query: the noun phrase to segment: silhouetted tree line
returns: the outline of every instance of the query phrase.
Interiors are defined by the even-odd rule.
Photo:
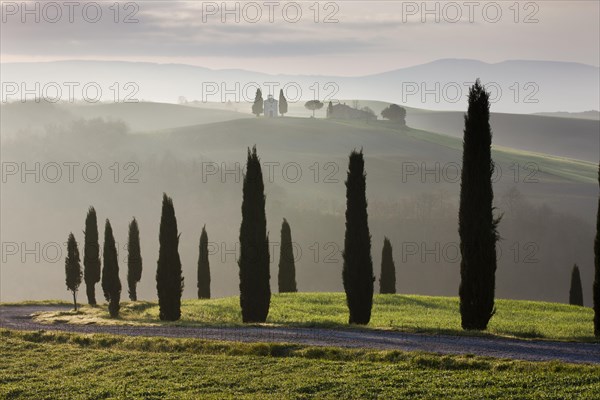
[[[252,113],[258,117],[264,112],[264,100],[262,96],[262,92],[260,88],[257,88],[254,101],[252,105]],[[283,92],[283,89],[280,89],[279,95],[278,108],[279,113],[283,116],[288,112],[288,104]]]
[[[491,157],[492,132],[489,121],[489,94],[478,80],[470,89],[464,130],[458,230],[460,238],[461,266],[461,280],[459,290],[462,329],[485,330],[495,311],[496,244],[499,239],[497,228],[501,217],[494,217],[492,179],[494,164]],[[244,322],[266,322],[271,299],[268,236],[266,222],[264,185],[260,160],[255,146],[248,150],[242,193],[242,219],[240,229],[239,285],[241,314]],[[371,316],[375,280],[371,255],[371,237],[368,224],[365,163],[362,150],[350,152],[346,183],[346,204],[342,278],[351,324],[368,324]],[[163,193],[159,240],[159,253],[156,276],[161,320],[177,321],[181,315],[181,298],[184,281],[178,247],[180,238],[172,199]],[[111,317],[118,317],[121,287],[116,246],[110,222],[107,218],[105,227],[102,278],[102,287]],[[94,284],[100,280],[100,265],[96,213],[94,207],[90,207],[85,221],[84,276],[89,305],[96,305]],[[284,218],[281,229],[281,244],[278,280],[279,292],[297,292],[290,224]],[[139,229],[135,217],[129,226],[128,286],[131,300],[137,300],[136,286],[141,278],[142,261],[139,243]],[[68,250],[65,267],[67,289],[72,292],[75,309],[77,308],[76,295],[82,276],[77,242],[71,232],[68,241]],[[198,298],[210,298],[210,275],[207,232],[204,226],[200,238],[197,274]],[[383,242],[380,281],[380,294],[396,294],[396,273],[390,240],[386,237]],[[600,195],[595,243],[595,278],[593,287],[595,336],[600,336]],[[583,305],[582,285],[578,265],[572,270],[569,300],[570,304]],[[393,120],[404,120],[405,110],[393,104],[381,113],[383,117]],[[262,110],[262,92],[258,89],[252,111],[258,116]],[[280,114],[287,110],[287,102],[283,105],[280,92]],[[329,116],[333,107],[330,101],[327,112]],[[600,186],[600,164],[597,178]]]

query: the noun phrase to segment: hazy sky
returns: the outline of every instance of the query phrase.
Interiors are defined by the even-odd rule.
[[[120,60],[194,64],[216,69],[235,68],[281,73],[344,75],[364,75],[419,64],[443,58],[469,58],[493,63],[511,59],[530,59],[578,62],[598,66],[600,62],[599,1],[519,1],[517,8],[514,1],[480,2],[423,2],[379,1],[287,2],[267,1],[227,3],[229,13],[225,13],[221,2],[155,1],[122,2],[115,8],[114,1],[79,3],[71,7],[62,2],[28,2],[25,11],[21,2],[2,1],[1,62],[73,59]],[[102,15],[98,15],[97,4],[101,4]]]

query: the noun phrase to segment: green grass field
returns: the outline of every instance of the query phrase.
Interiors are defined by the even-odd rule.
[[[226,398],[279,399],[313,399],[333,398],[337,399],[448,398],[524,399],[535,398],[596,398],[600,392],[600,367],[549,362],[529,362],[466,356],[445,356],[411,352],[352,350],[280,344],[247,344],[203,341],[195,339],[176,339],[33,332],[29,333],[0,330],[0,398],[7,399],[222,399]]]
[[[554,303],[498,299],[496,303],[497,313],[491,320],[487,334],[512,337],[574,341],[595,341],[593,334],[593,312],[591,308]],[[371,321],[367,328],[392,329],[410,332],[461,334],[474,334],[461,330],[458,298],[409,295],[375,295]],[[315,327],[347,327],[348,315],[344,293],[296,293],[296,294],[273,294],[267,324],[279,325]],[[68,312],[50,312],[39,314],[38,320],[50,323],[55,322],[116,324],[159,324],[157,303],[145,302],[123,303],[119,320],[111,320],[105,307],[82,307],[78,313]],[[182,319],[174,324],[197,325],[235,325],[242,324],[238,297],[229,297],[220,299],[202,300],[184,300],[182,306]]]

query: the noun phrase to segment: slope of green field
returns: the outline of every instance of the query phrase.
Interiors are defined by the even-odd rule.
[[[293,149],[294,153],[324,154],[346,156],[348,146],[363,147],[368,158],[386,155],[409,156],[414,160],[432,160],[460,162],[462,151],[462,139],[447,135],[410,128],[399,128],[396,124],[386,121],[329,120],[286,117],[272,120],[261,118],[240,119],[199,126],[191,126],[164,131],[173,135],[181,141],[195,142],[206,141],[210,136],[209,149],[220,151],[246,143],[253,143],[268,151],[283,151],[288,152]],[[521,165],[533,162],[539,166],[539,172],[561,177],[565,179],[590,183],[595,182],[597,171],[597,165],[591,162],[559,157],[501,146],[495,146],[494,158],[496,163],[508,165],[515,162]]]
[[[594,398],[600,391],[600,367],[552,362],[528,362],[467,356],[444,356],[412,352],[352,350],[279,344],[252,344],[213,342],[191,339],[173,339],[35,332],[29,333],[0,330],[0,353],[3,358],[0,367],[0,397],[7,399],[54,399],[58,398],[97,399],[289,399],[334,399],[455,398],[518,399],[549,398]]]
[[[537,172],[540,172],[566,179],[570,181],[585,183],[595,183],[597,179],[597,165],[591,162],[539,153],[502,146],[497,145],[493,145],[492,156],[494,161],[498,164],[507,166],[514,165],[525,165],[529,163],[535,166]],[[411,129],[410,134],[414,137],[429,141],[452,148],[458,151],[462,152],[462,140],[451,136],[415,129]],[[533,180],[535,174],[531,175]]]
[[[600,121],[591,119],[570,118],[560,114],[556,116],[494,113],[493,106],[490,121],[493,133],[493,142],[498,145],[523,150],[588,161],[593,163],[598,161],[600,142],[599,132],[600,128]],[[458,138],[462,138],[464,125],[464,112],[458,111],[432,111],[420,112],[416,110],[407,113],[407,122],[409,126],[419,129],[447,135]]]
[[[2,120],[0,126],[3,138],[18,135],[20,130],[42,131],[48,125],[61,126],[67,126],[74,120],[85,119],[102,118],[106,120],[124,121],[132,132],[144,132],[170,128],[218,122],[249,117],[248,113],[238,113],[231,109],[211,109],[174,104],[146,102],[128,103],[99,103],[95,104],[49,103],[41,100],[41,102],[11,103],[0,105]]]
[[[154,131],[169,128],[212,123],[249,117],[246,113],[238,113],[231,109],[223,110],[217,110],[174,104],[143,102],[138,103],[102,104],[94,106],[86,105],[71,106],[66,108],[78,118],[95,118],[116,119],[124,121],[134,132]]]
[[[513,337],[581,341],[593,341],[593,309],[554,303],[498,299],[496,303],[497,313],[491,320],[487,334]],[[454,297],[439,297],[408,295],[375,295],[372,316],[369,328],[392,329],[411,332],[466,334],[460,327],[460,319],[458,299]],[[297,293],[293,294],[273,294],[267,324],[286,326],[329,327],[347,327],[348,314],[344,293]],[[78,313],[66,312],[49,312],[40,314],[37,319],[43,322],[65,322],[85,324],[95,323],[99,324],[128,323],[155,324],[159,323],[157,303],[148,302],[124,303],[119,320],[111,320],[104,306],[99,308],[83,307]],[[194,325],[242,325],[238,296],[218,299],[204,300],[184,300],[182,306],[182,319],[175,324]]]
[[[108,218],[118,224],[118,242],[126,243],[126,221],[135,216],[143,226],[142,257],[151,262],[156,259],[160,199],[164,191],[176,199],[179,228],[183,233],[180,248],[185,277],[195,276],[199,227],[208,224],[211,239],[221,245],[211,262],[220,264],[214,271],[214,293],[221,297],[237,294],[236,256],[224,256],[223,248],[232,249],[239,235],[241,188],[239,176],[225,175],[226,169],[245,164],[246,148],[256,144],[263,163],[276,163],[274,175],[266,185],[268,229],[276,241],[283,217],[291,221],[294,239],[304,251],[297,278],[302,291],[341,291],[340,269],[343,240],[346,171],[350,150],[362,147],[365,153],[370,224],[374,260],[377,266],[383,236],[391,238],[402,275],[398,290],[435,295],[454,295],[458,286],[458,261],[450,259],[423,259],[423,253],[403,258],[402,245],[414,242],[428,246],[454,244],[458,239],[455,219],[460,185],[461,139],[411,128],[401,129],[386,121],[367,122],[285,117],[276,119],[248,118],[166,129],[150,134],[123,134],[115,137],[97,132],[68,132],[68,140],[58,135],[37,140],[12,141],[2,145],[3,160],[23,163],[76,161],[100,163],[104,171],[102,180],[92,186],[82,178],[80,166],[74,184],[68,182],[65,168],[60,184],[17,185],[19,174],[10,177],[10,190],[3,191],[2,208],[2,234],[14,243],[61,243],[66,231],[82,232],[83,213],[92,204],[101,211],[100,219]],[[504,256],[498,267],[497,295],[504,297],[565,301],[568,297],[568,280],[573,263],[580,265],[584,284],[593,277],[592,228],[590,223],[597,210],[596,164],[510,149],[495,148],[494,158],[503,175],[494,185],[496,205],[506,215],[500,227]],[[64,295],[64,277],[59,262],[35,263],[16,254],[3,266],[1,287],[4,300],[24,300],[33,275],[41,289],[27,295],[40,300]],[[123,169],[118,180],[110,168],[117,161],[123,167],[133,160],[139,168],[135,185],[119,184],[132,171]],[[452,180],[420,173],[404,174],[406,166],[438,170],[449,165]],[[148,108],[155,115],[135,117],[151,121],[172,108],[203,112],[190,107],[158,104]],[[316,241],[323,246],[332,242],[338,249],[334,262],[326,264],[324,247],[317,256],[311,249]],[[155,284],[152,274],[146,274],[139,285],[142,298],[154,298]],[[524,265],[523,246],[534,241],[538,246],[535,263]],[[504,197],[515,187],[526,205],[514,211]],[[297,182],[283,175],[283,166],[295,162],[303,173]],[[209,176],[203,169],[205,162],[212,162],[220,169]],[[535,183],[530,185],[525,167],[533,162]],[[591,289],[584,287],[585,305],[591,304]],[[195,285],[186,285],[185,295],[192,298]],[[515,243],[522,252],[513,262]],[[514,177],[514,164],[520,171],[519,180]],[[293,178],[294,167],[288,171]]]

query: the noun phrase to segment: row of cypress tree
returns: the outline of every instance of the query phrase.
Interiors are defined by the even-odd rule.
[[[264,184],[260,162],[255,146],[248,150],[247,166],[243,184],[242,219],[240,230],[240,257],[238,261],[240,284],[240,305],[243,322],[265,322],[268,315],[271,295],[270,286],[269,249],[266,222]],[[365,324],[369,322],[372,303],[374,277],[370,252],[370,236],[367,222],[364,163],[362,151],[351,152],[347,183],[347,204],[343,278],[346,291],[351,323]],[[180,235],[178,229],[172,199],[164,193],[163,198],[159,238],[159,256],[156,276],[160,319],[172,321],[181,318],[181,298],[184,281],[178,249]],[[121,287],[116,248],[111,226],[107,219],[105,230],[104,255],[104,267],[102,273],[102,286],[111,316],[118,316]],[[282,240],[278,281],[281,292],[296,292],[295,269],[290,226],[284,218],[281,231]],[[198,297],[210,297],[210,273],[208,263],[208,238],[204,226],[200,239],[200,252],[198,266]],[[74,250],[67,255],[67,285],[75,294],[76,288],[68,279],[75,274],[69,272],[74,261],[79,259],[73,235],[70,235]],[[95,223],[95,211],[91,207],[86,223],[92,239]],[[130,248],[139,250],[139,229],[136,224],[134,228],[130,228],[130,240],[133,235],[138,241]],[[89,278],[88,293],[93,294],[95,281]],[[99,266],[99,258],[88,265]],[[384,251],[391,256],[391,246]]]
[[[67,255],[65,263],[66,282],[68,290],[72,291],[75,309],[77,309],[76,295],[83,275],[85,280],[89,305],[96,305],[95,286],[101,279],[105,298],[109,303],[110,316],[118,316],[121,286],[116,246],[109,219],[106,221],[102,273],[100,267],[97,221],[95,209],[91,206],[86,216],[84,274],[81,269],[78,246],[73,234],[69,234]],[[180,316],[180,301],[183,288],[183,280],[178,250],[179,237],[172,199],[164,194],[159,238],[160,246],[156,280],[160,309],[160,318],[166,320],[177,320]],[[282,242],[280,258],[279,288],[280,292],[296,292],[295,267],[290,226],[285,218],[282,227]],[[130,300],[137,301],[136,287],[141,278],[142,268],[138,225],[135,217],[129,227],[128,252],[128,283]],[[200,238],[198,266],[198,298],[210,298],[210,271],[208,255],[208,236],[204,225]]]
[[[461,258],[461,278],[459,290],[462,329],[485,330],[495,311],[494,299],[495,293],[496,243],[499,239],[497,228],[501,217],[494,217],[492,178],[494,164],[491,158],[492,133],[489,121],[489,95],[478,79],[469,91],[469,102],[464,129],[459,212],[459,229]],[[259,157],[255,147],[248,149],[247,166],[243,184],[242,219],[240,230],[239,287],[243,322],[264,322],[268,314],[271,294],[270,283],[268,234],[266,224],[264,185]],[[368,222],[364,160],[362,150],[350,153],[346,187],[346,226],[344,242],[342,278],[349,310],[349,323],[368,324],[371,315],[374,277],[371,255],[371,239]],[[157,272],[157,284],[161,319],[174,320],[179,319],[183,280],[178,250],[179,237],[172,200],[164,194],[160,231],[160,248]],[[117,313],[121,285],[110,278],[116,275],[118,282],[118,267],[110,223],[107,219],[105,234],[103,285],[106,300],[118,303],[108,307]],[[279,277],[280,291],[296,291],[290,225],[284,220],[281,233],[282,237]],[[595,244],[595,274],[593,293],[595,314],[594,321],[595,334],[600,336],[600,196]],[[198,271],[198,297],[210,297],[210,281],[206,230],[202,230]],[[390,241],[386,238],[383,245],[380,285],[382,294],[395,291],[395,277]],[[66,261],[67,285],[70,290],[77,285],[77,268],[79,256],[73,234],[69,238],[69,252]],[[87,297],[95,302],[92,284],[98,280],[99,261],[96,254],[91,250],[89,260],[86,252],[84,263],[90,266],[89,279],[86,273]],[[96,221],[90,221],[90,240],[94,238],[93,227]],[[86,220],[86,246],[88,225]],[[600,186],[600,164],[598,180]]]
[[[262,95],[262,91],[259,87],[256,92],[254,101],[252,105],[252,113],[256,115],[257,117],[264,112],[264,100]],[[283,89],[280,89],[279,95],[278,108],[279,113],[282,117],[288,112],[288,104],[286,99],[284,95]]]
[[[83,278],[86,285],[86,291],[88,303],[93,306],[97,305],[95,290],[95,285],[102,280],[101,284],[105,298],[109,303],[109,311],[112,316],[117,316],[119,311],[120,294],[122,289],[119,274],[118,256],[112,228],[108,218],[105,224],[103,255],[103,264],[100,260],[100,249],[99,244],[96,212],[94,208],[90,206],[86,218],[84,236],[84,270],[81,269],[80,256],[77,242],[73,233],[69,234],[67,245],[67,255],[65,262],[66,285],[68,290],[72,292],[75,310],[77,310],[77,292]],[[129,296],[132,301],[137,300],[136,287],[141,278],[142,270],[142,261],[140,248],[139,229],[135,217],[129,225],[128,246],[128,277]]]

